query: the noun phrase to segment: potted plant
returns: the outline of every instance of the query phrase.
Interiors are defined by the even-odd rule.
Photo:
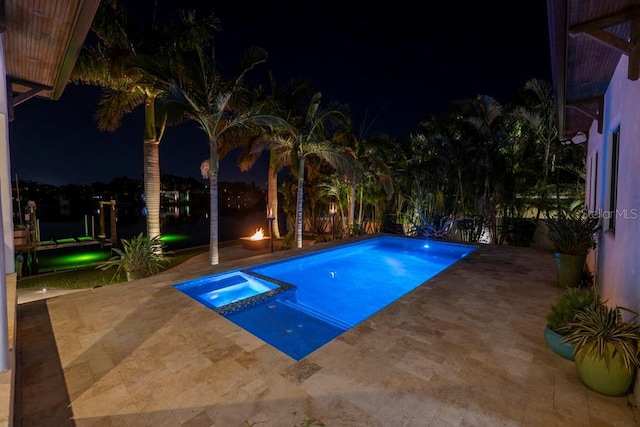
[[[574,358],[578,375],[582,382],[594,391],[611,396],[620,396],[627,393],[633,381],[635,370],[640,364],[638,357],[638,344],[640,340],[640,329],[635,320],[637,313],[623,307],[610,308],[604,302],[600,302],[594,306],[588,306],[576,313],[573,321],[560,328],[561,333],[565,333],[564,342],[574,343]],[[623,319],[622,311],[633,314],[633,319],[627,322]]]
[[[149,239],[144,238],[142,232],[138,236],[134,237],[129,240],[121,239],[122,245],[122,249],[116,248],[111,248],[117,255],[96,267],[105,270],[115,267],[117,269],[114,277],[122,271],[126,272],[127,280],[130,281],[150,276],[160,271],[164,266],[167,261],[162,252],[164,246],[159,236]]]
[[[587,253],[597,245],[595,235],[599,228],[599,218],[585,214],[576,217],[560,212],[557,217],[547,219],[548,230],[548,238],[553,243],[555,250],[555,260],[558,285],[564,288],[569,287],[575,287],[579,282],[583,274]]]
[[[573,360],[574,345],[571,343],[566,343],[562,341],[565,335],[560,332],[561,328],[573,321],[576,312],[582,310],[587,307],[595,306],[598,302],[598,294],[593,290],[589,290],[577,288],[567,288],[559,296],[555,304],[552,303],[550,311],[547,316],[547,324],[544,330],[544,336],[547,343],[555,353],[568,360]]]

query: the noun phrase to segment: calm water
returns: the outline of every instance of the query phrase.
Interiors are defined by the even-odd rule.
[[[169,237],[166,242],[169,249],[174,250],[209,244],[209,216],[207,211],[202,209],[192,209],[188,206],[176,206],[166,209],[162,214],[162,235]],[[257,228],[268,229],[268,222],[262,209],[255,211],[240,211],[236,213],[221,213],[219,217],[219,233],[220,241],[228,241],[253,234]],[[54,221],[40,220],[40,227],[41,241],[70,237],[76,237],[86,235],[99,234],[100,230],[99,217],[94,215],[93,220],[89,217],[70,220]],[[123,238],[127,239],[142,232],[146,234],[146,218],[138,209],[118,209],[117,231],[118,239]],[[109,221],[107,217],[104,231],[110,236]]]
[[[222,313],[228,319],[297,360],[302,358],[350,328],[364,320],[475,250],[474,246],[399,237],[380,237],[269,264],[252,267],[247,271],[294,286],[294,290],[283,291],[275,298],[269,298],[261,303]],[[205,300],[187,294],[211,308],[216,308]],[[175,286],[179,289],[190,286],[188,282]],[[199,293],[205,293],[206,289],[199,288]],[[198,286],[203,283],[194,281]]]
[[[162,215],[162,234],[168,250],[180,250],[209,244],[209,217],[206,207],[194,208],[187,206],[175,206],[165,210]],[[107,259],[112,256],[110,248],[101,248],[99,244],[86,246],[37,251],[37,272],[41,273],[87,266]],[[259,228],[263,228],[267,234],[268,222],[262,209],[254,211],[245,211],[234,213],[222,213],[219,217],[219,237],[221,242],[228,241],[251,235]],[[99,217],[95,216],[92,223],[91,217],[52,221],[40,220],[40,235],[42,241],[89,235],[98,235],[100,231]],[[146,219],[139,209],[126,209],[118,208],[117,239],[128,239],[141,233],[146,234]],[[108,217],[105,221],[105,233],[110,236]]]

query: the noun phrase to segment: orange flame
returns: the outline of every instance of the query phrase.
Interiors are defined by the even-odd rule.
[[[258,229],[257,229],[256,233],[249,239],[253,240],[260,240],[264,239],[264,232],[262,228]]]

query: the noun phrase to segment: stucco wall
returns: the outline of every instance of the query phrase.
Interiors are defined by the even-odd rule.
[[[597,133],[597,123],[593,123],[589,134],[586,193],[587,201],[592,209],[595,172],[591,162],[595,159],[595,153],[598,152],[598,167],[596,187],[596,211],[604,214],[603,229],[598,244],[598,250],[590,256],[588,262],[591,269],[596,271],[597,282],[603,299],[608,300],[611,305],[625,306],[640,312],[640,297],[638,289],[640,284],[640,205],[640,128],[640,81],[632,81],[627,78],[628,58],[623,54],[605,96],[605,106],[603,126],[603,134]],[[620,133],[617,202],[617,212],[609,211],[611,168],[611,146],[612,134],[619,125]],[[615,232],[608,231],[609,217],[616,214]]]
[[[16,288],[16,277],[14,265],[13,234],[11,191],[9,165],[8,114],[6,75],[4,61],[3,38],[0,34],[0,165],[3,165],[0,169],[0,234],[2,238],[2,244],[0,244],[0,426],[13,426],[14,373],[15,355],[14,349],[15,339],[14,330],[15,326]]]

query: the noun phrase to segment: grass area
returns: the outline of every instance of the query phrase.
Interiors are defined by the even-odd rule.
[[[51,289],[83,289],[109,285],[126,281],[126,275],[122,273],[114,277],[116,270],[115,268],[104,271],[91,267],[77,269],[22,278],[17,282],[17,288],[23,290],[39,290],[44,288]],[[200,247],[176,252],[166,257],[169,262],[164,270],[167,270],[180,264],[194,256],[208,251],[208,247]]]

